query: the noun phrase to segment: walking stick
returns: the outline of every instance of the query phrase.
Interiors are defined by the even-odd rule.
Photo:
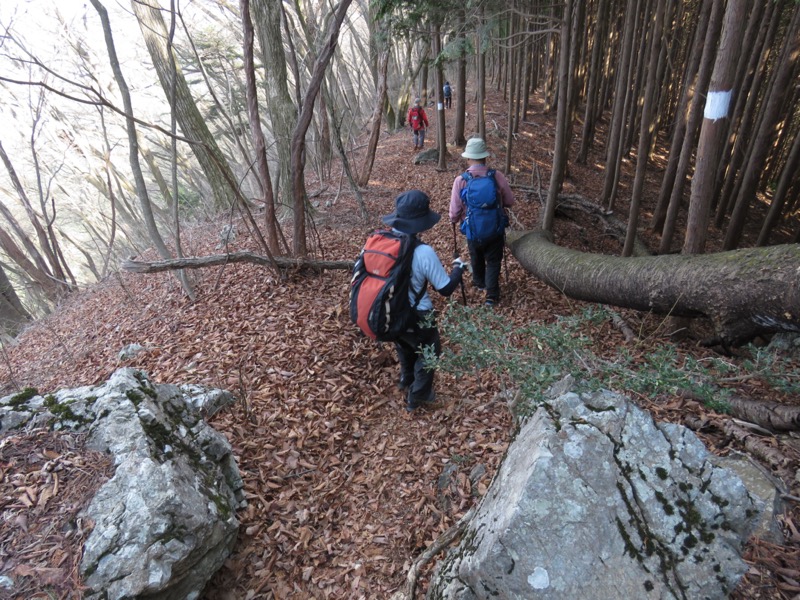
[[[503,236],[503,256],[502,260],[504,269],[505,280],[505,284],[508,285],[509,276],[508,276],[507,253],[506,255],[507,250],[506,243],[506,235],[504,229]]]
[[[456,227],[456,223],[452,222],[453,239],[454,245],[453,258],[459,258],[459,255],[457,243]],[[460,282],[463,304],[465,306],[467,305],[467,301],[464,282],[463,281],[463,271],[462,273],[462,278]]]

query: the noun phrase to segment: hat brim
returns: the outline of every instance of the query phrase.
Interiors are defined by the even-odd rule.
[[[464,158],[469,159],[479,160],[480,159],[489,157],[490,153],[488,151],[484,152],[472,153],[465,152],[460,155]]]
[[[433,227],[441,218],[440,214],[430,210],[427,214],[421,217],[415,218],[411,218],[398,217],[396,212],[382,217],[382,222],[404,233],[411,234],[421,233]]]

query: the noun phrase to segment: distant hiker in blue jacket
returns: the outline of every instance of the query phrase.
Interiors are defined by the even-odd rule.
[[[487,168],[486,159],[490,154],[482,138],[470,138],[461,156],[467,160],[468,168],[466,172],[456,177],[452,188],[449,215],[451,223],[462,222],[461,230],[466,236],[473,271],[472,280],[475,287],[486,292],[485,304],[491,308],[501,299],[499,282],[504,248],[507,220],[505,208],[512,206],[515,201],[510,185],[502,172]]]
[[[443,87],[445,106],[446,109],[451,108],[452,104],[452,89],[448,80]]]

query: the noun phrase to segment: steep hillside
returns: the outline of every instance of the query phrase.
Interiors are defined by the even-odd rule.
[[[369,342],[350,324],[347,313],[348,271],[278,274],[252,265],[240,264],[194,271],[198,301],[189,303],[170,274],[139,275],[121,274],[73,295],[52,315],[26,329],[14,347],[5,346],[0,364],[0,392],[4,394],[29,386],[45,391],[100,382],[121,364],[144,369],[158,382],[196,382],[232,390],[242,399],[236,407],[214,417],[212,425],[226,435],[236,450],[250,505],[241,513],[242,528],[235,553],[209,586],[207,599],[280,598],[386,598],[401,584],[410,561],[463,514],[485,490],[507,446],[513,425],[505,402],[495,396],[501,386],[495,377],[481,372],[458,379],[448,374],[437,374],[438,410],[407,414],[395,383],[398,373],[392,347]],[[335,166],[331,181],[308,183],[318,207],[313,243],[317,257],[355,259],[367,234],[393,207],[393,198],[402,191],[419,187],[431,196],[434,208],[446,217],[424,237],[448,265],[455,245],[446,215],[453,178],[465,168],[458,149],[452,147],[447,172],[437,172],[433,165],[413,165],[410,132],[400,131],[382,136],[371,184],[364,194],[371,217],[365,224],[358,217],[357,204]],[[536,104],[515,142],[511,178],[517,198],[514,224],[525,229],[535,227],[548,182],[554,116],[542,114]],[[800,482],[784,481],[793,497],[783,526],[791,542],[785,549],[756,542],[747,549],[751,569],[735,595],[739,598],[789,598],[800,592],[800,536],[795,528]],[[500,311],[509,322],[552,321],[582,307],[526,274],[509,255]],[[669,341],[663,317],[620,311],[640,341],[631,344],[610,321],[591,326],[597,354],[627,345],[633,353],[645,353]],[[708,425],[700,435],[718,453],[736,448],[715,425],[724,419],[688,398],[666,397],[634,399],[663,419],[678,422],[699,417]],[[586,215],[574,214],[557,220],[556,241],[584,251],[619,253],[621,246]],[[602,156],[595,150],[586,167],[571,165],[567,192],[593,200],[602,184]],[[185,233],[184,254],[198,256],[214,253],[225,215],[215,222],[201,224]],[[492,167],[503,168],[505,112],[502,98],[494,96],[487,118]],[[55,549],[43,557],[33,545],[14,545],[14,524],[0,524],[0,562],[16,561],[25,553],[34,560],[56,560]],[[790,401],[752,379],[730,383],[750,398]],[[786,471],[797,472],[800,452],[785,441],[766,436],[765,442],[786,455]],[[52,502],[39,521],[27,523],[28,533],[43,531],[63,505]],[[680,342],[680,352],[699,357],[713,354],[690,338]],[[256,250],[256,245],[239,223],[233,250]],[[120,348],[134,342],[148,350],[123,364],[118,358]],[[632,167],[621,183],[619,213],[624,219]],[[644,196],[647,211],[658,192],[655,176]],[[15,488],[5,480],[4,503],[13,502]],[[467,284],[468,303],[479,304],[481,296]],[[466,242],[459,236],[455,246],[466,257]],[[19,440],[35,452],[36,440]],[[437,307],[446,312],[448,303],[437,298]],[[1,454],[5,474],[8,458]]]

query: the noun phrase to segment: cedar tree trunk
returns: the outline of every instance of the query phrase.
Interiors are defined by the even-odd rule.
[[[663,255],[647,257],[624,258],[580,252],[555,246],[545,231],[507,235],[512,253],[524,268],[549,285],[561,291],[570,298],[674,316],[710,318],[715,328],[719,342],[728,345],[740,345],[761,334],[776,332],[800,332],[800,246],[790,244],[701,255]]]

